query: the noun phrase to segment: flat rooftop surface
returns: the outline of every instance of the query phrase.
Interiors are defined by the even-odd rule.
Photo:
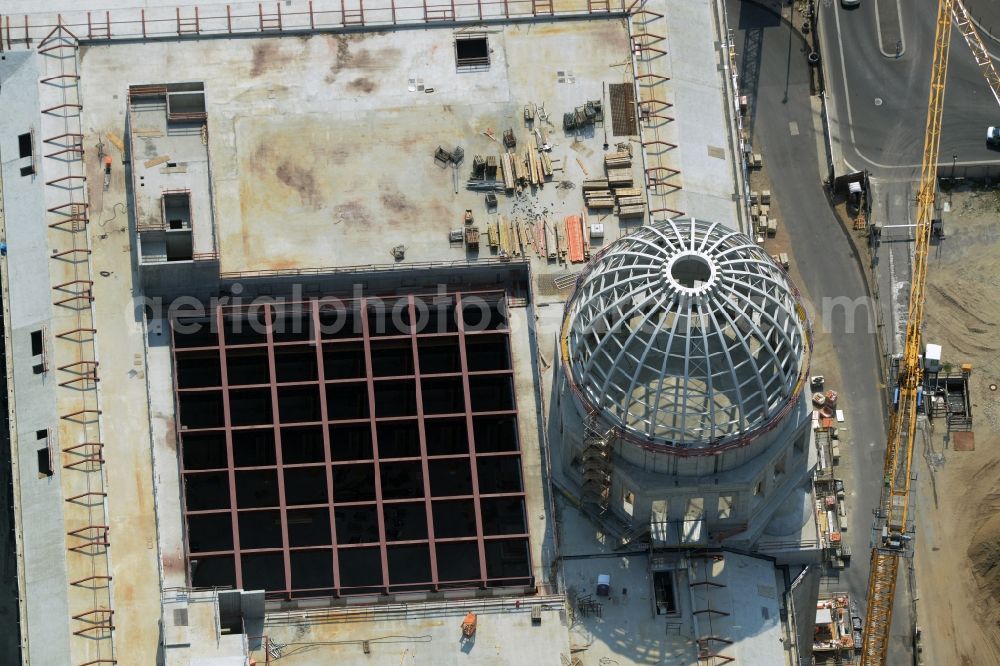
[[[726,644],[709,642],[722,655],[731,657],[741,664],[781,665],[787,662],[782,638],[785,634],[779,618],[780,575],[769,560],[728,552],[699,556],[695,554],[617,551],[580,511],[560,497],[558,504],[560,536],[568,598],[573,606],[574,621],[570,629],[571,647],[584,664],[699,666],[696,638],[714,635],[726,639]],[[658,607],[663,598],[654,588],[654,571],[665,571],[672,583],[673,609]],[[610,595],[598,597],[596,587],[598,575],[610,575]],[[587,601],[597,603],[601,609],[585,610]],[[720,613],[704,613],[709,608]]]
[[[603,82],[622,80],[629,57],[628,31],[622,21],[566,21],[493,27],[479,31],[489,40],[489,67],[457,68],[454,39],[463,30],[423,29],[402,32],[327,34],[281,38],[207,39],[183,43],[136,43],[82,47],[82,86],[90,92],[86,114],[94,131],[121,134],[125,87],[150,83],[204,82],[207,111],[208,143],[221,271],[226,272],[392,263],[391,247],[406,245],[406,262],[466,260],[478,256],[448,242],[448,231],[460,226],[466,208],[485,218],[482,193],[465,190],[473,155],[498,155],[503,145],[483,134],[490,129],[498,139],[506,128],[514,128],[520,154],[528,137],[523,108],[533,103],[551,118],[545,129],[563,170],[534,195],[516,199],[501,195],[499,213],[546,213],[557,219],[580,212],[583,203],[579,188],[555,188],[558,181],[603,173],[603,137],[592,131],[577,142],[562,130],[562,114],[601,96]],[[438,145],[448,150],[462,145],[467,159],[455,168],[436,166],[433,157]],[[145,167],[135,158],[134,169]]]
[[[126,610],[115,617],[117,650],[140,663],[153,660],[158,638],[159,591],[149,588],[159,572],[166,582],[184,578],[178,487],[149,472],[155,462],[175,463],[178,453],[169,384],[169,354],[151,345],[164,331],[146,330],[134,313],[134,234],[120,214],[130,202],[121,163],[116,161],[107,187],[91,148],[112,134],[124,137],[128,85],[192,81],[205,83],[214,222],[223,271],[389,263],[391,246],[407,245],[407,262],[467,260],[466,250],[447,244],[447,231],[458,226],[465,208],[482,211],[482,195],[462,189],[472,154],[498,154],[498,145],[482,132],[513,127],[521,144],[526,135],[522,117],[524,105],[534,103],[547,111],[557,176],[535,198],[501,199],[500,213],[544,216],[558,220],[581,209],[580,180],[603,172],[601,132],[575,139],[561,132],[562,113],[600,96],[603,84],[628,80],[630,45],[623,20],[522,24],[484,29],[491,48],[489,69],[457,71],[452,40],[461,29],[441,28],[362,34],[117,43],[82,46],[78,69],[67,59],[47,59],[40,74],[79,73],[79,85],[67,99],[87,100],[78,122],[86,147],[93,276],[96,357],[100,357],[109,523],[114,539],[114,608]],[[540,458],[535,430],[536,407],[530,365],[536,361],[525,310],[518,310],[512,321],[514,378],[524,466],[526,511],[531,520],[531,568],[537,581],[545,578],[551,535],[542,505]],[[674,18],[666,31],[665,49],[696,66],[696,73],[672,76],[702,85],[718,74],[712,57],[680,48],[680,40],[715,36],[707,3],[690,21]],[[717,123],[718,107],[676,94],[679,121]],[[467,161],[455,172],[434,167],[433,149],[463,145]],[[696,140],[697,160],[721,165],[716,136]],[[41,86],[41,109],[67,101],[62,86]],[[69,120],[43,116],[40,133],[56,136]],[[60,233],[50,232],[44,254],[69,243]],[[550,331],[539,344],[541,365],[552,352]],[[619,221],[611,215],[605,222],[607,239],[619,235]],[[64,283],[73,267],[53,271],[50,283]],[[669,11],[682,0],[649,3],[652,10]],[[725,193],[732,183],[720,178],[705,185]],[[44,177],[63,175],[46,157]],[[66,341],[54,359],[68,362]],[[38,631],[50,632],[46,620],[34,620]],[[109,0],[99,8],[136,3]],[[147,384],[147,372],[167,382]],[[688,172],[686,147],[677,154]],[[714,217],[692,207],[688,214]],[[154,447],[136,446],[152,437]],[[555,187],[563,179],[575,186]]]
[[[415,603],[389,616],[372,615],[354,622],[345,613],[269,615],[263,628],[272,643],[272,657],[280,657],[280,663],[292,666],[322,663],[363,663],[384,666],[436,666],[461,664],[499,666],[544,665],[569,664],[570,651],[567,614],[563,603],[539,599],[530,602],[498,601],[426,605]],[[462,641],[461,625],[466,613],[471,611],[477,613],[477,628],[474,640]],[[541,605],[541,622],[532,624],[531,607]],[[259,648],[250,655],[263,664],[263,652]],[[370,653],[365,655],[363,641],[367,642]]]

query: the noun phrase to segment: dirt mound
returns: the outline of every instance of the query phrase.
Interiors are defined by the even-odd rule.
[[[983,593],[982,597],[994,610],[1000,607],[1000,551],[1000,514],[994,514],[986,521],[974,535],[970,546],[967,552],[977,581]]]

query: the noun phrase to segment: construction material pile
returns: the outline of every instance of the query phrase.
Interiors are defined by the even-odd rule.
[[[582,186],[585,206],[589,209],[612,209],[620,218],[644,217],[646,210],[645,192],[641,189],[633,186],[631,145],[625,142],[617,145],[617,151],[605,155],[604,162],[606,174],[604,178],[585,179]]]

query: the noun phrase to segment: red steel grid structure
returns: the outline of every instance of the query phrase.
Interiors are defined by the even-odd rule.
[[[468,326],[464,312],[466,300],[498,306],[488,316],[501,316],[503,291],[425,296],[390,296],[408,322],[421,322],[418,306],[431,304],[452,314],[447,330],[419,330],[419,324],[372,331],[372,313],[385,302],[380,297],[338,301],[355,320],[354,330],[338,337],[327,336],[322,327],[328,301],[218,307],[211,315],[214,332],[188,340],[173,322],[174,363],[189,568],[193,584],[264,588],[273,599],[467,588],[533,585],[519,443],[517,437],[512,355],[507,328]],[[283,437],[319,426],[322,459],[287,461]],[[370,439],[370,454],[337,455],[333,426],[365,429]],[[234,417],[234,398],[252,391],[258,391],[271,416],[249,425]],[[418,451],[380,453],[380,431],[416,426]],[[462,396],[462,408],[425,413],[425,389],[446,382]],[[435,443],[427,424],[457,425],[464,425],[462,452],[429,450]],[[276,499],[246,506],[244,475],[259,473],[276,482]],[[340,527],[351,539],[339,540],[338,525],[355,511],[376,511],[377,540]],[[475,531],[456,535],[440,532],[449,527],[436,513],[460,505],[472,509]],[[232,378],[231,363],[242,354],[266,358],[267,380]],[[458,356],[458,368],[421,368],[421,350],[424,343],[443,346]],[[205,399],[221,405],[222,423],[185,424],[186,406]],[[267,455],[237,464],[234,438],[265,433]],[[295,542],[289,527],[307,512],[326,514],[313,539]],[[373,497],[338,496],[338,484],[347,485],[360,468],[369,468]],[[288,482],[288,474],[310,473],[314,484],[322,476],[325,494],[321,501],[293,499],[306,482]],[[364,373],[346,378],[327,372],[327,354],[349,353]],[[298,353],[315,358],[310,378],[282,376],[282,360]],[[319,420],[283,417],[292,397],[311,393]],[[469,480],[454,493],[435,485],[435,470],[465,471]],[[245,340],[232,327],[234,320],[261,314],[264,332]],[[226,480],[215,505],[206,506],[197,495],[200,479]],[[354,390],[362,409],[355,414],[334,413],[339,389]],[[484,368],[471,348],[502,349],[500,368]],[[211,436],[226,462],[216,458],[206,466],[194,459]],[[500,423],[512,424],[512,447],[494,446],[491,432]],[[297,557],[313,557],[312,585],[296,581]],[[247,528],[252,524],[265,525],[268,516],[279,527],[264,544]],[[353,567],[364,557],[378,558],[377,570],[366,581]],[[209,380],[190,381],[189,365],[218,367]],[[417,479],[408,490],[384,489],[387,467],[391,478]],[[304,334],[283,335],[283,322],[297,319],[309,324]],[[404,574],[401,562],[413,555],[428,566]],[[402,389],[408,409],[386,408],[385,396],[399,398]],[[456,558],[437,554],[439,549],[470,556],[456,568]],[[393,351],[401,353],[399,369],[385,372]],[[484,406],[489,390],[507,396]],[[206,525],[225,538],[204,540]],[[209,562],[221,573],[199,574],[199,569]],[[269,566],[262,578],[261,565],[244,566],[255,558]],[[482,450],[477,449],[477,434],[486,436]],[[423,519],[402,521],[423,510]],[[315,577],[315,564],[325,571]]]

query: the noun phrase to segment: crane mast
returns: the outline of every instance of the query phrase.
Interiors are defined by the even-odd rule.
[[[951,30],[951,19],[956,0],[939,0],[938,5],[932,69],[919,190],[917,196],[916,236],[904,347],[897,383],[898,404],[891,417],[884,462],[883,485],[874,528],[861,659],[862,666],[882,666],[886,661],[899,561],[912,553],[908,515],[912,459],[917,428],[918,394],[922,379],[920,356],[928,256],[936,191],[937,171]]]

